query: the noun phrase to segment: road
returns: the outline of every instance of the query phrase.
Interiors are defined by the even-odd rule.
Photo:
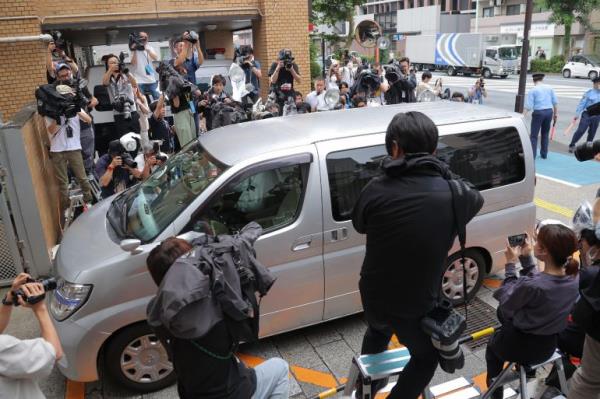
[[[264,359],[275,356],[283,357],[292,365],[291,374],[292,378],[291,393],[293,398],[307,398],[341,383],[347,374],[352,356],[359,352],[363,335],[366,328],[362,315],[356,315],[342,319],[265,339],[256,344],[243,346],[240,351],[243,355],[242,359],[251,365],[259,363]],[[562,133],[572,118],[579,99],[590,84],[588,80],[566,79],[559,77],[547,77],[546,82],[556,88],[559,101],[560,117],[555,140],[551,145],[551,154],[544,164],[537,160],[538,177],[535,192],[538,219],[552,218],[568,223],[572,217],[573,212],[583,200],[592,201],[600,184],[600,164],[595,162],[578,163],[566,151],[567,137],[563,137]],[[42,388],[47,397],[59,399],[141,398],[177,398],[175,386],[152,394],[140,394],[123,390],[107,379],[86,384],[67,382],[56,369],[50,377],[42,382]],[[505,80],[493,79],[486,82],[489,93],[486,104],[504,109],[513,110],[518,78],[513,76]],[[481,382],[481,376],[485,369],[485,347],[466,349],[466,367],[455,375],[447,375],[438,368],[432,384],[440,383],[462,375]],[[7,332],[23,338],[39,335],[36,323],[27,310],[16,309]],[[491,276],[480,290],[478,304],[492,309],[498,305],[491,295],[501,276]],[[449,77],[441,75],[445,86],[465,92],[476,80],[472,77]],[[492,316],[482,317],[481,313],[469,312],[470,317],[482,319],[477,321],[486,326],[494,321]],[[574,168],[571,176],[559,175],[565,169]],[[541,170],[546,170],[547,176],[542,177]],[[530,76],[527,87],[531,87]]]
[[[563,135],[563,133],[575,115],[576,108],[584,92],[591,88],[592,84],[588,79],[578,79],[576,78],[566,79],[560,76],[547,76],[543,81],[554,88],[559,102],[559,117],[556,127],[556,132],[553,145],[559,144],[568,145],[574,129],[569,137]],[[505,79],[495,78],[485,80],[485,85],[488,95],[484,102],[487,105],[509,110],[514,110],[515,101],[515,97],[518,91],[519,75],[512,75]],[[443,82],[444,88],[449,87],[452,92],[461,91],[467,96],[469,88],[473,86],[477,77],[450,76],[440,73],[434,73],[433,82],[436,78],[441,77]],[[526,90],[532,89],[533,85],[531,75],[528,75]],[[530,121],[530,115],[527,118],[529,127]],[[562,146],[558,146],[562,151]]]

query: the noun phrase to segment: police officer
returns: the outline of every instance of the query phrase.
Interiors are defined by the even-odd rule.
[[[537,155],[537,140],[541,129],[541,143],[540,154],[542,159],[547,159],[550,126],[553,120],[556,121],[558,116],[557,107],[558,102],[554,91],[550,86],[543,83],[544,74],[539,73],[532,76],[535,87],[528,92],[525,105],[526,111],[533,111],[532,115],[530,135],[534,159]]]
[[[600,115],[588,115],[588,109],[589,107],[600,102],[600,76],[592,80],[593,84],[593,88],[587,91],[583,96],[576,110],[576,115],[572,121],[576,121],[580,115],[581,119],[578,127],[572,138],[569,148],[569,152],[573,152],[576,144],[585,132],[589,128],[587,139],[588,142],[594,141],[593,140],[600,121]]]

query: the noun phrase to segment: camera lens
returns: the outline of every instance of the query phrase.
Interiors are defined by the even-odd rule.
[[[578,161],[582,162],[590,160],[594,158],[596,154],[600,153],[600,140],[597,140],[593,142],[586,142],[581,144],[577,146],[574,152],[575,157]]]

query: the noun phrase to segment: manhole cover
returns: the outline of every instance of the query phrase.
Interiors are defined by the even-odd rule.
[[[468,304],[468,312],[467,327],[464,335],[469,335],[478,331],[491,327],[498,327],[500,324],[496,316],[496,309],[480,299],[476,297]],[[464,344],[472,351],[474,351],[481,347],[486,346],[491,335]],[[459,306],[454,309],[464,316],[464,306]]]

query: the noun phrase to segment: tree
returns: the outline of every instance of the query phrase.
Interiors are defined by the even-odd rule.
[[[571,30],[572,26],[575,22],[579,22],[584,26],[589,26],[589,15],[594,9],[600,6],[600,0],[538,0],[537,2],[540,7],[549,9],[552,13],[548,21],[564,26],[565,32],[563,43],[563,55],[568,59],[571,49]]]
[[[313,0],[312,3],[313,14],[312,18],[315,22],[332,26],[340,22],[348,22],[349,24],[348,36],[346,40],[346,47],[351,44],[353,37],[354,25],[353,20],[355,12],[355,7],[363,4],[365,0]]]

